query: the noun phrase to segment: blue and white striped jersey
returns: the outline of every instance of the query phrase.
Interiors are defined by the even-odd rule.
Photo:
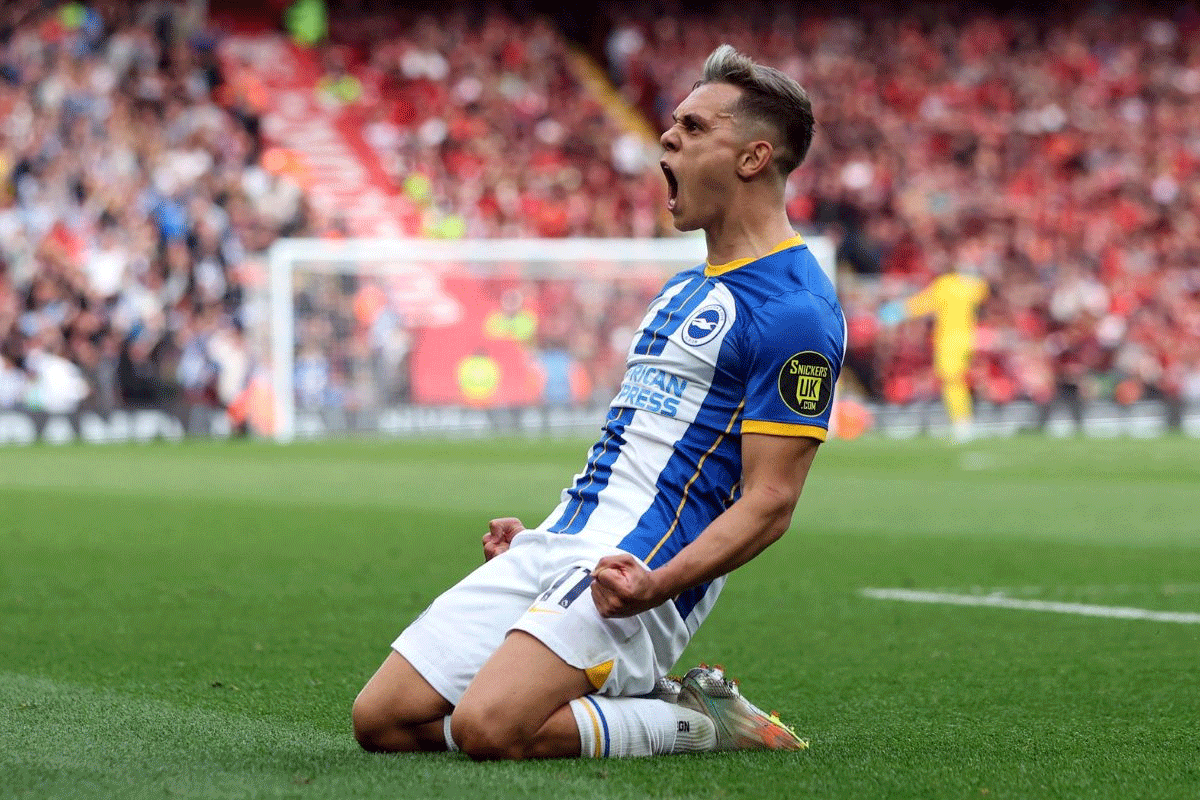
[[[610,407],[602,437],[592,448],[586,467],[563,492],[561,502],[538,529],[556,533],[584,535],[634,554],[652,568],[666,562],[739,497],[742,467],[739,437],[744,431],[825,439],[829,424],[833,391],[844,357],[846,324],[833,287],[799,235],[762,258],[688,269],[671,278],[651,304],[630,347],[624,380]],[[682,593],[674,602],[693,633],[714,603],[724,578]]]

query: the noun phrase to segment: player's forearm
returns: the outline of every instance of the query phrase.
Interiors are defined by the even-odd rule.
[[[789,527],[796,500],[794,496],[764,488],[744,495],[709,525],[696,540],[684,548],[668,562],[652,571],[658,594],[665,600],[687,589],[722,576],[748,562],[781,537]]]

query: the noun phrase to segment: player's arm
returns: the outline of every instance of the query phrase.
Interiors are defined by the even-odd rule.
[[[919,292],[911,296],[904,301],[904,309],[908,318],[913,318],[931,315],[936,311],[939,303],[939,284],[935,282]]]
[[[877,315],[880,322],[888,326],[894,326],[908,319],[918,318],[931,315],[936,311],[938,303],[938,286],[935,282],[919,292],[904,299],[893,300],[883,304],[879,309]]]
[[[748,562],[781,537],[790,525],[792,515],[820,442],[810,437],[746,433],[742,435],[743,491],[738,500],[714,520],[700,535],[665,564],[650,572],[628,553],[605,557],[597,563],[591,590],[601,614],[610,617],[631,616],[657,606],[685,590],[724,575]]]

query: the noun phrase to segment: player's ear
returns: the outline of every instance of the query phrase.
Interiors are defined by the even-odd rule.
[[[773,145],[767,140],[755,140],[747,143],[739,155],[737,165],[737,175],[743,180],[750,180],[763,172],[771,162],[773,157]]]

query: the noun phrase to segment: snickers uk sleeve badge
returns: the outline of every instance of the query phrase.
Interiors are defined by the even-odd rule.
[[[794,412],[803,417],[813,418],[823,415],[828,408],[833,391],[834,374],[829,361],[823,354],[809,350],[794,354],[785,361],[778,374],[778,388],[781,399]]]

